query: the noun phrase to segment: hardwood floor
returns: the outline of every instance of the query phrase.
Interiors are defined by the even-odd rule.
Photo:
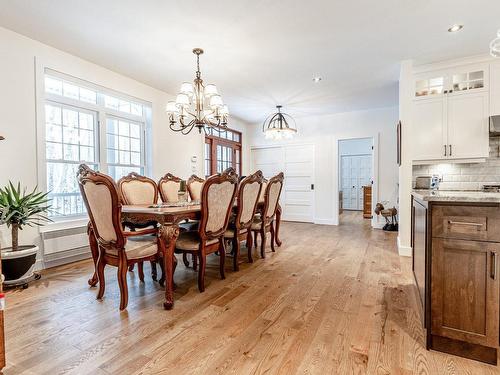
[[[214,254],[208,258],[205,294],[198,293],[195,272],[179,263],[176,275],[176,305],[172,311],[162,310],[163,290],[149,278],[141,285],[135,272],[128,273],[129,303],[127,310],[119,312],[119,294],[115,268],[106,269],[107,285],[104,301],[95,300],[97,289],[88,287],[87,280],[92,270],[91,260],[45,271],[42,279],[25,289],[8,292],[6,318],[7,366],[5,374],[232,374],[499,374],[498,368],[445,354],[426,351],[423,346],[423,334],[415,308],[417,300],[411,274],[410,260],[397,255],[396,234],[370,229],[368,220],[362,220],[362,213],[345,212],[341,216],[342,225],[337,227],[295,223],[283,223],[281,231],[283,246],[263,260],[256,253],[253,264],[246,264],[246,250],[242,251],[240,272],[232,272],[231,259],[227,259],[225,281],[218,278],[218,258]]]

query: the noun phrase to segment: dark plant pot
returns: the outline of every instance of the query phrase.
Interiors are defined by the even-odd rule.
[[[6,248],[1,250],[2,262],[2,272],[5,278],[4,284],[8,285],[13,284],[21,284],[28,281],[33,275],[34,267],[36,261],[36,257],[38,250],[38,246],[19,246],[19,250],[13,252],[11,248]]]

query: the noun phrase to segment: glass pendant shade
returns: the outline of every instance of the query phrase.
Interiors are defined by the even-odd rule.
[[[277,105],[278,112],[272,114],[264,121],[263,126],[263,131],[266,139],[278,140],[285,139],[292,139],[297,132],[297,131],[294,119],[290,115],[281,112],[282,106]]]
[[[498,30],[497,34],[497,38],[491,41],[490,46],[490,52],[491,56],[496,57],[496,58],[500,57],[500,30]]]

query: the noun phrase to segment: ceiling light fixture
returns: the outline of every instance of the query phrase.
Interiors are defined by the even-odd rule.
[[[448,27],[448,32],[452,33],[460,31],[463,27],[463,25],[459,24],[456,24],[452,25],[449,29]]]
[[[263,130],[266,139],[280,140],[281,139],[291,139],[297,132],[295,120],[289,115],[281,112],[282,105],[277,105],[278,112],[272,114],[267,117],[263,124]]]
[[[490,46],[490,52],[491,56],[496,57],[500,57],[500,28],[497,32],[497,37],[493,40],[491,41]]]
[[[317,76],[313,78],[313,82],[315,83],[319,83],[322,79],[322,77],[318,76]]]
[[[195,48],[192,52],[196,55],[197,67],[196,76],[193,83],[187,82],[182,83],[179,94],[177,96],[175,101],[168,101],[166,110],[169,117],[170,129],[185,135],[190,133],[192,129],[196,127],[200,133],[203,131],[207,132],[208,128],[216,130],[217,132],[226,131],[227,127],[227,121],[229,114],[227,106],[223,104],[222,98],[218,93],[216,85],[212,84],[204,85],[201,76],[199,61],[200,55],[205,52],[200,48]]]

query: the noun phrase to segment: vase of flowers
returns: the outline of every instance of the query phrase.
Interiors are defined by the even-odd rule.
[[[11,247],[6,248],[1,250],[2,264],[2,271],[5,278],[4,285],[26,285],[33,278],[38,246],[34,245],[19,245],[19,231],[26,226],[40,226],[47,222],[51,221],[46,215],[50,208],[49,204],[48,193],[39,192],[36,186],[31,192],[27,192],[26,188],[22,189],[19,182],[16,187],[10,180],[6,187],[0,189],[0,224],[6,224],[11,230]]]

